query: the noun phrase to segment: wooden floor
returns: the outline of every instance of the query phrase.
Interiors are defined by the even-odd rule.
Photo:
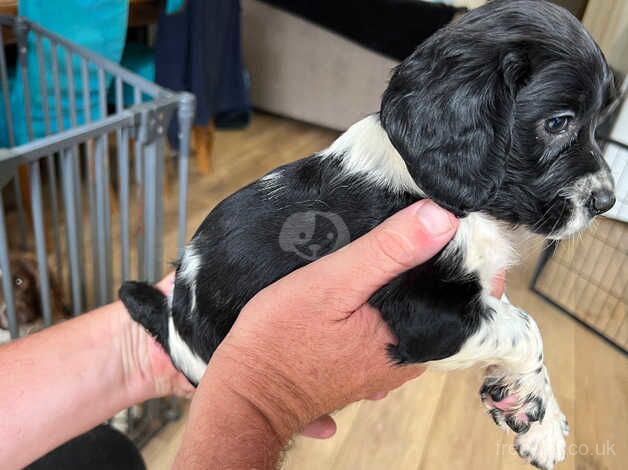
[[[471,370],[447,374],[429,371],[420,378],[396,391],[382,401],[357,403],[335,414],[339,429],[335,437],[326,441],[297,438],[286,454],[283,468],[293,470],[407,470],[459,470],[528,468],[513,454],[512,435],[497,429],[480,404],[477,393],[480,383],[480,371]],[[533,314],[543,333],[546,360],[558,399],[569,420],[572,432],[569,438],[568,459],[558,469],[628,469],[628,359],[528,291],[526,287],[538,252],[531,250],[522,266],[509,272],[507,291],[512,302]],[[218,201],[236,189],[277,166],[325,147],[337,134],[331,131],[280,118],[256,114],[250,128],[244,131],[219,132],[217,136],[215,151],[215,175],[202,178],[194,173],[191,179],[189,228],[191,232]],[[180,441],[184,419],[169,426],[143,450],[149,470],[162,470],[170,467]],[[174,257],[175,211],[169,209],[167,216],[173,223],[166,242]]]

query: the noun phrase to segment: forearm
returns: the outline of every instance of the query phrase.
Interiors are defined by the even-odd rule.
[[[193,399],[182,445],[175,461],[174,468],[187,470],[217,468],[228,470],[250,469],[265,470],[274,470],[277,466],[282,449],[287,440],[278,436],[265,416],[249,401],[226,386],[220,378],[220,373],[213,372],[211,363]]]
[[[132,343],[130,336],[137,332],[126,323],[131,321],[121,304],[117,302],[33,335],[0,347],[0,388],[2,392],[0,407],[0,460],[11,467],[20,468],[69,439],[88,430],[126,407],[151,397],[151,386],[140,374],[128,374],[130,369],[136,370],[137,353],[129,348]]]

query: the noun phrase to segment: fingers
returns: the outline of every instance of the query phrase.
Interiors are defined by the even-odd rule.
[[[301,432],[303,436],[320,439],[326,439],[333,436],[336,432],[337,428],[335,421],[328,415],[323,415],[312,422],[305,427]]]
[[[322,293],[324,297],[338,305],[339,300],[345,312],[351,312],[366,302],[375,291],[398,275],[428,260],[440,251],[454,235],[458,222],[454,216],[429,200],[422,200],[402,210],[365,235],[334,253],[317,261],[294,273],[295,281],[312,286],[312,291]],[[338,295],[330,299],[329,292],[337,291],[338,286],[343,286]]]

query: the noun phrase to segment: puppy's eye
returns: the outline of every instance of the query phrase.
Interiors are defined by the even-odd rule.
[[[555,134],[559,133],[565,130],[572,118],[571,116],[565,115],[563,116],[557,116],[549,119],[545,121],[545,130],[550,133]]]
[[[24,282],[22,278],[18,277],[15,278],[15,283],[18,287],[23,285],[23,281]]]

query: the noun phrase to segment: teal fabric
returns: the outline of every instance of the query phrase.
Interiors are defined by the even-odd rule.
[[[19,14],[73,42],[115,62],[120,62],[125,41],[128,13],[128,0],[20,0],[18,10]],[[15,117],[16,139],[18,144],[28,142],[24,105],[24,80],[28,80],[32,101],[31,112],[33,123],[34,138],[40,137],[46,134],[40,76],[45,76],[44,88],[47,92],[51,121],[51,132],[57,131],[51,55],[51,47],[47,39],[42,42],[45,60],[43,74],[40,69],[34,35],[29,34],[27,59],[29,67],[27,77],[18,72],[11,91],[12,109]],[[66,70],[66,57],[60,49],[58,53],[62,101],[63,127],[69,127],[69,106]],[[74,55],[72,66],[74,80],[77,116],[79,125],[85,122],[83,110],[81,70],[79,59]],[[95,68],[90,67],[89,85],[91,108],[91,119],[99,118],[98,78]],[[107,76],[105,86],[108,87],[111,77]]]
[[[155,53],[154,49],[141,43],[129,42],[126,46],[123,53],[121,61],[121,65],[146,79],[155,82]],[[165,15],[177,13],[185,7],[186,0],[167,0],[165,8]],[[125,86],[123,92],[125,106],[130,106],[134,104],[134,99],[132,87]],[[110,87],[108,100],[110,104],[115,104],[115,92],[114,87]],[[149,96],[144,96],[143,99],[148,100]]]
[[[176,13],[183,8],[186,0],[168,0],[166,4],[166,14],[169,14]]]

